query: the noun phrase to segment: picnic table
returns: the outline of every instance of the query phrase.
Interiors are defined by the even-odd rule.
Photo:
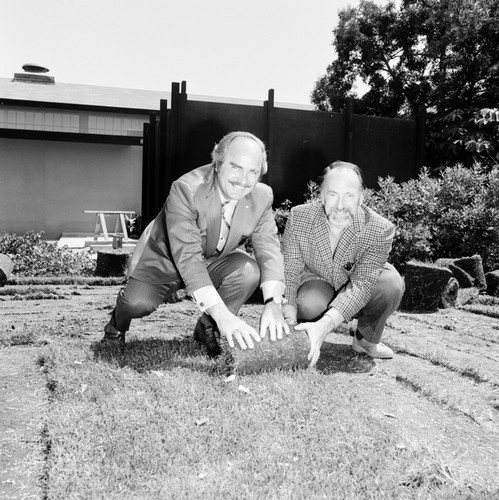
[[[94,233],[94,240],[97,240],[99,235],[103,234],[105,241],[109,241],[109,234],[114,235],[122,234],[124,240],[128,240],[128,235],[125,220],[125,216],[131,216],[135,214],[135,211],[119,210],[84,210],[84,213],[89,214],[94,214],[96,218]],[[115,216],[116,218],[114,233],[110,233],[107,228],[106,220],[106,216]],[[120,225],[121,227],[121,231],[119,231]]]

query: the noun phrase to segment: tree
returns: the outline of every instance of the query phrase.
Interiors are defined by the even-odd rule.
[[[499,104],[499,0],[403,0],[398,7],[391,1],[382,7],[369,0],[362,0],[357,8],[349,7],[339,12],[339,22],[333,33],[337,57],[329,66],[325,75],[316,82],[311,101],[321,110],[339,111],[344,108],[348,100],[353,100],[356,113],[396,117],[411,116],[422,106],[426,108],[428,119],[428,138],[427,159],[430,166],[435,167],[458,161],[469,164],[478,159],[496,163],[499,143],[496,127],[483,127],[482,108],[497,108]],[[358,80],[370,87],[365,94],[359,95],[356,89]]]

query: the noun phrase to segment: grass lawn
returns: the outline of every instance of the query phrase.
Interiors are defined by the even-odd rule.
[[[30,300],[29,314],[39,314],[43,321],[24,316],[24,326],[9,334],[13,344],[38,345],[36,361],[45,376],[48,410],[41,417],[41,446],[45,456],[41,474],[42,497],[46,499],[195,499],[199,498],[250,499],[427,499],[494,498],[498,491],[498,483],[479,482],[475,472],[458,466],[453,454],[454,438],[450,437],[446,448],[433,433],[438,421],[445,423],[447,434],[451,425],[478,428],[460,409],[460,399],[453,394],[441,395],[439,387],[414,364],[372,360],[352,353],[348,334],[326,347],[316,369],[279,371],[229,377],[220,363],[208,359],[190,336],[198,314],[190,300],[161,306],[154,315],[135,322],[124,348],[100,344],[101,331],[118,288],[114,287],[103,296],[98,287],[62,287],[39,291],[36,299],[9,298],[11,306],[25,307]],[[261,306],[245,306],[242,314],[251,322],[256,322]],[[425,367],[446,368],[420,355]],[[407,360],[416,360],[416,354],[407,353]],[[26,296],[32,297],[33,289],[25,289]],[[463,378],[455,369],[450,375]],[[466,384],[480,382],[463,379]],[[398,332],[398,338],[410,335]],[[5,335],[3,349],[8,349]]]
[[[218,375],[216,363],[208,361],[190,340],[173,343],[158,339],[132,341],[123,351],[96,346],[89,351],[87,342],[73,342],[52,346],[40,360],[46,371],[51,392],[51,410],[47,420],[47,447],[50,453],[47,469],[47,492],[49,498],[81,498],[82,492],[89,498],[402,498],[440,496],[454,499],[462,491],[442,461],[427,449],[407,449],[386,416],[373,417],[368,399],[358,398],[347,379],[340,381],[312,370],[251,375],[231,379]]]

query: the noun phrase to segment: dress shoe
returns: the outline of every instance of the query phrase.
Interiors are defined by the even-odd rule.
[[[206,321],[206,322],[199,319],[195,327],[194,332],[194,339],[199,342],[205,345],[207,352],[208,356],[213,358],[219,356],[221,353],[221,349],[218,340],[220,337],[220,333],[218,329],[214,323],[210,320]]]
[[[355,336],[354,336],[352,348],[355,352],[360,353],[366,354],[372,358],[389,359],[393,358],[394,353],[391,349],[382,343],[375,344],[368,341],[364,338],[360,340]]]
[[[116,344],[125,342],[125,332],[120,332],[110,322],[104,326],[104,330],[105,334],[101,342],[104,343],[116,343]]]

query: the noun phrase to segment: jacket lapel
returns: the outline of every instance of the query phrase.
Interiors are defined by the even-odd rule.
[[[222,255],[236,247],[240,240],[243,233],[247,216],[250,207],[251,201],[248,196],[239,200],[235,207],[226,244],[222,253]]]
[[[220,233],[222,211],[220,198],[216,189],[213,181],[206,185],[207,190],[205,200],[206,234],[206,256],[211,256],[216,250]]]
[[[321,203],[318,207],[313,223],[311,244],[316,245],[319,253],[320,259],[321,275],[329,277],[332,275],[332,270],[333,254],[329,235],[327,218]]]
[[[356,263],[356,256],[358,248],[356,241],[364,226],[365,222],[365,215],[363,209],[359,208],[353,220],[352,224],[345,229],[341,236],[335,251],[333,271],[333,282],[336,289],[345,283]]]

